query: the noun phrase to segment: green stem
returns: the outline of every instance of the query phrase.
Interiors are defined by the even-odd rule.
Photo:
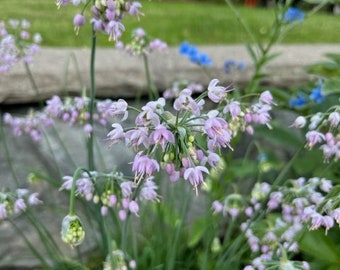
[[[31,84],[36,94],[37,99],[38,98],[39,105],[42,109],[43,105],[43,104],[40,92],[38,87],[36,83],[30,68],[28,63],[24,62],[25,69]]]
[[[141,54],[143,55],[144,68],[145,68],[147,82],[147,86],[149,98],[149,100],[155,100],[159,98],[159,95],[157,90],[151,79],[151,76],[148,61],[147,55],[145,53]]]
[[[26,235],[22,229],[18,227],[16,222],[10,219],[7,220],[11,223],[12,228],[13,226],[17,232],[23,239],[34,256],[41,262],[42,266],[48,268],[49,265],[48,264],[45,258],[36,248],[26,236]]]
[[[72,185],[70,195],[70,201],[69,214],[70,216],[74,216],[75,214],[75,202],[76,182],[79,177],[79,175],[82,171],[86,172],[89,176],[90,177],[91,177],[90,173],[85,169],[81,167],[78,167],[75,171],[73,175]]]
[[[7,143],[3,129],[2,117],[2,113],[0,111],[0,118],[1,116],[0,123],[0,138],[2,142],[5,153],[6,160],[8,164],[11,174],[17,186],[19,186],[19,181],[14,169]]]
[[[186,216],[187,216],[190,203],[192,197],[191,194],[185,194],[185,199],[182,206],[181,205],[182,209],[179,222],[175,225],[176,229],[174,235],[172,239],[171,244],[167,253],[167,258],[166,269],[168,270],[175,269],[176,253],[178,246],[178,242],[180,239],[180,234],[186,224],[185,225],[186,220]]]
[[[67,95],[67,76],[69,72],[70,61],[73,60],[75,66],[77,78],[80,84],[80,88],[83,89],[85,88],[84,83],[81,76],[77,59],[74,53],[70,53],[68,57],[67,56],[67,61],[65,67],[63,88],[64,90],[64,94]]]
[[[128,234],[128,230],[130,225],[131,213],[132,212],[128,211],[127,216],[123,225],[122,232],[121,247],[123,251],[123,252],[127,253],[127,246],[128,238],[127,240]],[[132,196],[132,200],[135,200],[139,194],[142,184],[139,184],[135,190]]]
[[[92,30],[92,42],[91,51],[90,72],[90,78],[91,82],[90,97],[89,112],[90,116],[89,119],[89,123],[93,129],[93,123],[94,105],[96,93],[95,84],[95,63],[96,41],[96,34],[94,30]],[[87,141],[88,159],[88,166],[89,170],[94,170],[95,167],[94,162],[94,137],[93,130],[92,130],[89,135],[88,142]]]
[[[240,23],[246,32],[247,33],[254,44],[259,44],[258,40],[255,37],[250,29],[248,25],[238,11],[234,6],[231,0],[226,0],[225,2],[227,3],[229,7],[232,11],[237,19]]]

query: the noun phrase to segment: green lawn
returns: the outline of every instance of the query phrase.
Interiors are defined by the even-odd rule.
[[[128,18],[124,22],[127,30],[124,36],[128,37],[131,30],[140,26],[153,36],[161,38],[170,45],[177,45],[184,40],[198,45],[209,44],[228,44],[243,43],[246,37],[243,29],[227,5],[221,4],[207,4],[196,2],[150,1],[144,0],[142,10],[145,15],[139,21],[134,18]],[[0,7],[0,19],[5,20],[9,18],[25,18],[31,21],[33,31],[41,33],[44,39],[43,46],[90,46],[89,36],[91,32],[89,25],[81,29],[78,36],[74,35],[72,22],[74,14],[80,11],[80,7],[69,5],[57,10],[54,0],[1,0]],[[331,14],[319,13],[309,18],[301,25],[295,28],[282,42],[287,43],[340,43],[340,37],[337,33],[340,28],[340,18]],[[260,35],[270,30],[270,26],[273,19],[274,13],[272,9],[248,8],[239,5],[238,10],[250,24],[254,33]],[[99,46],[111,46],[106,37],[102,35],[99,39]]]

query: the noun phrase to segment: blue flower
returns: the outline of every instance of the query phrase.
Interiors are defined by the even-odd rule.
[[[243,61],[235,62],[237,61],[230,59],[232,60],[229,60],[225,61],[224,66],[224,72],[227,73],[231,72],[233,69],[237,69],[241,70],[245,68],[245,63]]]
[[[182,55],[187,55],[191,47],[191,45],[187,42],[185,41],[181,43],[179,47],[179,53]]]
[[[212,65],[212,61],[207,54],[203,53],[202,52],[199,56],[199,64],[202,66],[210,66]]]
[[[245,69],[246,66],[244,62],[243,61],[239,61],[238,65],[238,69],[242,70]]]
[[[234,60],[227,60],[226,62],[225,60],[224,67],[224,71],[225,73],[229,73],[231,70],[236,64]]]
[[[283,22],[290,23],[292,23],[296,21],[299,22],[303,21],[304,17],[304,11],[303,13],[300,9],[293,7],[289,7],[285,14],[284,15]]]
[[[320,82],[317,87],[313,89],[311,94],[310,95],[310,99],[314,101],[318,104],[322,103],[323,99],[324,101],[324,96],[322,94],[322,88],[323,84]]]
[[[305,97],[300,94],[298,94],[298,97],[294,98],[291,99],[289,103],[289,106],[294,108],[295,107],[301,107],[305,105],[307,101]]]
[[[187,56],[191,62],[202,66],[210,66],[212,65],[212,61],[207,54],[199,52],[198,48],[195,46],[185,41],[181,43],[179,47],[179,53],[184,56]]]

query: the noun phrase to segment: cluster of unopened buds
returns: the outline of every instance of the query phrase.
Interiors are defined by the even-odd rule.
[[[92,17],[90,20],[90,22],[93,26],[94,31],[99,32],[103,32],[109,36],[109,41],[117,41],[121,36],[123,31],[125,31],[125,28],[122,22],[123,19],[127,14],[138,17],[142,15],[139,9],[143,6],[137,1],[132,2],[123,0],[96,0],[93,5],[91,0],[56,0],[56,3],[59,8],[70,3],[76,6],[82,3],[85,5],[81,13],[76,14],[73,20],[73,23],[75,28],[75,32],[78,33],[80,28],[86,23],[84,12],[87,6],[91,5],[91,11]]]
[[[114,249],[111,253],[107,255],[106,259],[103,266],[103,270],[119,270],[136,269],[137,265],[135,260],[129,260],[127,265],[127,257],[128,257],[122,250],[115,248],[116,245],[115,242],[113,243]]]
[[[83,173],[80,178],[76,179],[76,195],[82,197],[86,200],[101,205],[101,212],[102,216],[108,215],[110,211],[114,209],[118,212],[118,216],[122,221],[125,220],[129,212],[137,216],[140,208],[139,205],[144,201],[157,201],[159,196],[157,192],[158,187],[151,178],[142,183],[137,192],[137,186],[135,182],[128,180],[122,173],[114,172],[116,173],[107,174],[96,172],[91,172],[91,178],[87,173]],[[73,178],[72,176],[64,176],[63,178],[64,182],[60,189],[61,190],[71,190]]]
[[[27,209],[28,206],[32,206],[42,204],[42,201],[38,198],[39,194],[37,193],[30,193],[29,190],[25,189],[17,189],[15,192],[3,191],[0,192],[0,220],[5,219],[11,216],[12,215],[17,215],[23,212]]]
[[[137,28],[132,31],[132,39],[129,43],[124,46],[123,42],[119,41],[116,45],[116,48],[120,49],[124,48],[127,52],[133,55],[140,55],[145,54],[145,55],[155,51],[162,51],[166,49],[167,49],[167,44],[161,40],[157,38],[155,39],[150,36],[141,28]]]
[[[212,206],[215,213],[221,213],[234,219],[239,218],[244,218],[248,219],[241,225],[240,229],[244,232],[250,249],[255,256],[251,264],[244,268],[246,270],[258,270],[267,269],[274,260],[281,264],[282,258],[285,258],[287,254],[293,254],[299,252],[298,238],[307,225],[311,231],[323,227],[327,231],[333,227],[336,223],[340,225],[340,201],[338,197],[329,198],[329,194],[334,190],[331,180],[315,177],[308,179],[302,177],[295,180],[287,181],[288,185],[276,188],[265,182],[255,184],[249,199],[239,194],[232,194],[227,196],[222,202],[218,201],[214,201]],[[263,208],[267,209],[264,213],[266,217],[267,223],[256,223],[256,213],[263,212]],[[310,269],[308,262],[296,262],[290,261],[289,263],[294,264],[296,268],[291,269]]]
[[[305,135],[306,139],[306,147],[311,149],[318,145],[322,151],[325,162],[327,162],[332,159],[336,160],[335,161],[340,159],[340,107],[336,105],[336,107],[331,108],[328,112],[324,113],[319,112],[309,117],[301,116],[297,117],[292,125],[293,127],[303,129],[301,128],[306,128],[307,130]]]
[[[38,33],[33,34],[29,32],[31,26],[30,22],[25,19],[20,20],[14,19],[10,19],[7,23],[3,21],[0,21],[0,73],[6,72],[16,63],[22,61],[28,64],[32,63],[33,59],[33,55],[40,51],[40,44],[42,40],[41,35]]]
[[[84,240],[85,238],[85,232],[82,224],[80,219],[77,215],[73,215],[69,214],[69,215],[65,216],[62,221],[61,232],[61,237],[63,241],[73,247],[80,245]]]

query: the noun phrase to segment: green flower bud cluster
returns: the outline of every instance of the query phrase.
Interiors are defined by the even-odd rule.
[[[113,250],[111,254],[107,256],[105,261],[104,264],[104,270],[128,270],[125,260],[124,252],[118,249],[115,250]]]
[[[65,216],[62,222],[61,237],[64,242],[68,244],[72,247],[79,245],[82,243],[85,237],[85,233],[84,229],[79,217],[75,215],[69,215]]]

